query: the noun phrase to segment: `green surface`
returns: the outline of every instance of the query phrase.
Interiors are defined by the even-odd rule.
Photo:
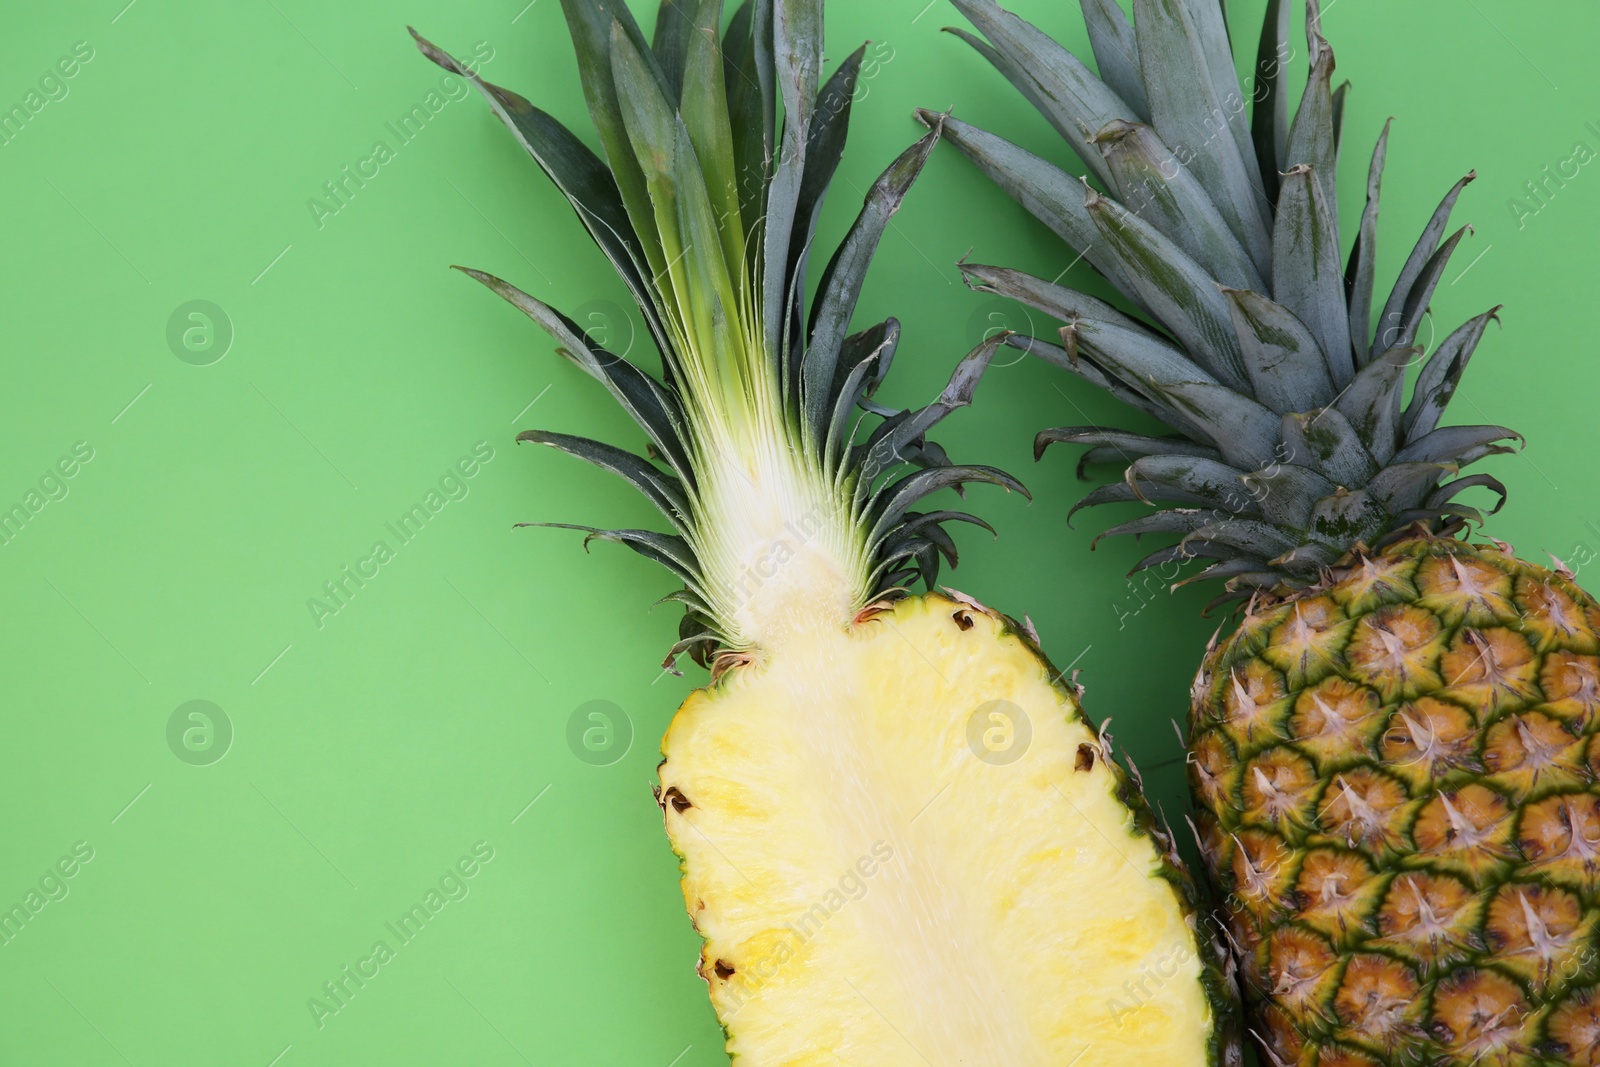
[[[584,557],[573,534],[511,528],[518,519],[636,525],[652,518],[625,486],[552,451],[513,448],[514,429],[537,426],[634,442],[638,431],[528,321],[446,265],[491,269],[625,343],[638,318],[568,208],[482,106],[413,51],[406,21],[461,56],[482,41],[483,73],[588,130],[558,3],[501,2],[318,5],[292,0],[209,5],[117,1],[11,11],[0,44],[0,108],[39,108],[0,148],[6,379],[0,410],[0,507],[38,508],[0,547],[7,688],[0,765],[0,903],[40,909],[0,949],[0,1064],[619,1063],[687,1067],[725,1062],[650,786],[659,738],[678,701],[702,676],[662,677],[656,665],[677,630],[672,610],[645,611],[671,579],[615,545]],[[1380,277],[1392,275],[1438,198],[1469,167],[1479,171],[1457,217],[1478,224],[1435,302],[1439,334],[1496,302],[1508,305],[1468,376],[1455,420],[1504,422],[1529,434],[1528,452],[1483,465],[1513,486],[1512,504],[1488,529],[1537,560],[1548,549],[1578,567],[1600,554],[1600,484],[1589,421],[1598,379],[1588,321],[1600,264],[1600,123],[1591,53],[1600,12],[1569,2],[1531,19],[1509,0],[1348,0],[1325,19],[1351,94],[1341,181],[1358,185],[1383,117],[1396,113],[1380,238]],[[1080,667],[1092,715],[1108,717],[1170,815],[1184,802],[1174,732],[1206,634],[1197,590],[1173,597],[1120,577],[1141,551],[1130,543],[1087,551],[1095,516],[1067,531],[1063,515],[1079,491],[1066,450],[1031,463],[1035,428],[1133,418],[1058,372],[1023,362],[991,371],[976,406],[940,428],[952,456],[1011,468],[1036,490],[1033,507],[980,486],[971,497],[1002,531],[998,542],[961,532],[966,561],[951,584],[1011,613],[1032,615],[1056,663]],[[899,315],[906,328],[889,401],[924,401],[986,327],[1027,321],[958,284],[960,254],[1056,276],[1073,258],[949,150],[940,151],[886,239],[857,320]],[[937,31],[955,12],[924,0],[834,2],[830,55],[875,39],[827,226],[836,240],[872,177],[917,134],[912,106],[947,107],[1055,157],[1066,154],[1039,117],[965,46]],[[620,708],[614,750],[581,760],[569,746],[570,718]],[[1030,0],[1015,7],[1072,44],[1085,36],[1071,4]],[[406,942],[388,929],[415,905],[439,902],[438,913]],[[370,974],[341,1007],[322,991],[348,968]],[[348,168],[370,174],[337,204],[322,189]],[[389,125],[430,103],[437,109],[408,141]],[[1236,28],[1255,20],[1261,4],[1234,2]],[[1354,234],[1360,196],[1345,195],[1345,234]],[[416,504],[427,521],[396,535]],[[346,579],[343,604],[322,588]]]

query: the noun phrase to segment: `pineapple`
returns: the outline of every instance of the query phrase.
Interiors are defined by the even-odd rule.
[[[1193,578],[1221,581],[1220,601],[1246,600],[1236,626],[1207,649],[1192,692],[1188,745],[1202,851],[1219,890],[1255,1033],[1268,1064],[1334,1067],[1600,1064],[1600,609],[1559,564],[1552,570],[1516,559],[1506,544],[1470,544],[1461,534],[1484,516],[1458,498],[1469,488],[1506,492],[1494,477],[1460,470],[1521,440],[1505,426],[1439,424],[1495,309],[1473,318],[1425,353],[1416,332],[1465,228],[1446,236],[1450,212],[1471,174],[1449,190],[1380,306],[1374,302],[1376,221],[1389,129],[1376,141],[1359,229],[1342,264],[1335,180],[1343,99],[1315,0],[1307,8],[1308,82],[1291,122],[1285,86],[1293,4],[1270,0],[1253,83],[1240,87],[1219,0],[1134,0],[1132,23],[1112,0],[1081,0],[1100,77],[1038,30],[987,0],[954,0],[983,36],[957,30],[1049,117],[1090,171],[1081,179],[983,130],[924,112],[979,168],[1065,240],[1126,298],[1130,311],[1008,268],[964,265],[973,288],[1014,298],[1060,322],[1060,342],[1013,335],[1006,342],[1078,375],[1166,425],[1164,437],[1084,425],[1043,431],[1035,453],[1061,441],[1087,447],[1082,463],[1120,466],[1122,479],[1093,490],[1077,507],[1135,501],[1167,505],[1107,533],[1182,535],[1140,561],[1139,568],[1203,561]]]
[[[660,510],[673,532],[585,527],[586,539],[619,542],[663,565],[682,582],[683,624],[667,665],[686,652],[711,670],[711,683],[687,698],[666,732],[657,798],[681,867],[683,899],[704,942],[698,969],[740,1065],[871,1064],[1119,1067],[1141,1057],[1173,1067],[1238,1064],[1226,953],[1200,934],[1193,886],[1129,773],[1111,760],[1109,742],[1081,713],[1077,689],[1044,660],[1030,630],[960,595],[932,591],[941,555],[956,562],[949,522],[986,523],[967,512],[912,510],[932,492],[970,482],[1022,487],[997,469],[952,465],[926,431],[970,398],[995,344],[969,354],[932,405],[899,411],[872,400],[900,338],[895,319],[848,333],[867,262],[941,133],[937,124],[874,183],[805,315],[806,268],[823,195],[841,156],[862,50],[821,83],[821,0],[750,0],[722,31],[721,0],[664,3],[650,42],[621,3],[563,0],[603,157],[523,97],[487,83],[419,36],[427,57],[472,83],[569,200],[634,297],[663,358],[659,375],[602,349],[568,317],[488,273],[467,272],[544,327],[567,357],[609,390],[644,432],[648,455],[545,429],[520,434],[626,478]],[[912,596],[906,586],[919,576],[930,592]]]

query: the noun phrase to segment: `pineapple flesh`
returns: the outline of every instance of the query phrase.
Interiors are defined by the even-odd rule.
[[[970,286],[1015,298],[1059,322],[1058,340],[1011,335],[1007,342],[1099,387],[1166,427],[1160,436],[1105,426],[1065,426],[1039,434],[1036,452],[1060,442],[1086,447],[1078,468],[1115,464],[1123,478],[1093,490],[1077,507],[1136,502],[1163,506],[1110,528],[1108,534],[1180,534],[1135,567],[1201,565],[1185,579],[1220,582],[1218,602],[1246,601],[1235,627],[1207,650],[1192,693],[1188,745],[1201,848],[1213,876],[1263,1061],[1274,1067],[1596,1067],[1600,1056],[1600,609],[1567,575],[1516,559],[1507,545],[1473,546],[1461,534],[1485,517],[1462,493],[1507,491],[1495,477],[1460,470],[1521,442],[1506,426],[1441,424],[1495,309],[1477,315],[1427,351],[1416,335],[1467,227],[1448,234],[1451,210],[1472,174],[1449,190],[1384,299],[1375,299],[1377,217],[1389,128],[1372,153],[1359,227],[1341,239],[1336,182],[1346,86],[1338,86],[1317,0],[1305,3],[1306,88],[1291,116],[1286,73],[1298,52],[1291,0],[1269,0],[1252,82],[1240,87],[1220,0],[1134,0],[1132,23],[1113,0],[1081,0],[1100,78],[1054,40],[989,0],[953,0],[983,36],[956,30],[1038,106],[1088,168],[1081,178],[978,127],[943,119],[944,137],[1079,253],[1124,299],[1120,305],[1012,269],[964,263]]]
[[[1023,489],[998,469],[953,463],[926,432],[969,399],[997,346],[987,342],[960,362],[944,392],[927,407],[897,411],[872,399],[900,339],[896,320],[848,332],[868,260],[941,133],[938,125],[884,171],[806,305],[806,267],[821,203],[842,151],[862,50],[823,80],[821,0],[749,0],[724,24],[721,0],[666,0],[648,42],[625,6],[608,0],[562,0],[603,157],[522,96],[489,84],[419,37],[428,58],[470,81],[566,196],[633,296],[662,357],[659,374],[604,349],[561,312],[488,273],[466,271],[546,329],[566,357],[605,386],[644,432],[645,454],[546,429],[518,436],[588,461],[634,484],[660,512],[672,531],[567,526],[638,551],[675,574],[685,614],[667,666],[686,653],[711,670],[711,684],[691,694],[668,728],[657,798],[681,865],[683,898],[705,945],[699,965],[733,1057],[749,1067],[825,1064],[1116,1067],[1142,1058],[1174,1067],[1236,1067],[1240,1058],[1228,958],[1201,924],[1194,886],[1136,787],[1026,630],[965,598],[933,592],[941,559],[956,563],[948,523],[988,524],[967,512],[914,510],[932,492],[974,482]]]
[[[660,773],[667,831],[682,861],[684,902],[705,941],[700,969],[728,1034],[728,1050],[739,1063],[917,1065],[972,1064],[1111,1067],[1142,1061],[1178,1067],[1212,1062],[1208,975],[1162,839],[1066,685],[1007,621],[968,604],[930,594],[902,599],[851,628],[824,632],[761,665],[734,670],[688,699],[667,730]]]

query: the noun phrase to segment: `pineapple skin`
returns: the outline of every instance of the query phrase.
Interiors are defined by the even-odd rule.
[[[1146,1060],[1168,1067],[1239,1067],[1243,1063],[1234,964],[1200,891],[1130,771],[1112,758],[1111,741],[1081,712],[1081,692],[1047,661],[1027,628],[966,598],[929,594],[902,598],[844,632],[767,664],[738,666],[686,699],[664,737],[657,798],[680,866],[686,907],[703,944],[697,971],[708,984],[731,1058],[743,1067],[861,1064],[888,1067],[965,1063],[1108,1067]],[[973,752],[972,712],[995,699],[1023,708],[1031,736],[1016,762],[987,763]]]
[[[1515,558],[1507,545],[1477,546],[1452,538],[1423,535],[1353,559],[1330,582],[1246,616],[1234,633],[1209,650],[1192,691],[1190,776],[1201,814],[1201,847],[1220,891],[1267,1062],[1305,1067],[1468,1067],[1595,1067],[1600,1061],[1600,608],[1570,577]]]

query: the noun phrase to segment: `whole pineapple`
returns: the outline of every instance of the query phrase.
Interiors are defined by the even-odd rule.
[[[1494,311],[1475,317],[1425,354],[1416,333],[1463,230],[1444,236],[1463,178],[1434,215],[1380,309],[1373,301],[1376,224],[1388,129],[1376,144],[1359,233],[1342,264],[1334,179],[1343,99],[1315,0],[1308,5],[1309,84],[1290,123],[1282,72],[1293,53],[1290,3],[1269,3],[1253,85],[1240,88],[1218,0],[1134,0],[1132,24],[1112,0],[1082,0],[1100,78],[1035,28],[986,0],[954,0],[984,36],[962,33],[1050,118],[1091,171],[1081,180],[995,136],[950,119],[945,136],[1092,264],[1128,299],[1133,313],[1010,269],[966,265],[973,287],[1015,298],[1059,320],[1061,345],[1015,335],[1006,340],[1102,387],[1170,428],[1162,438],[1085,425],[1040,433],[1036,453],[1059,441],[1088,446],[1083,462],[1122,466],[1123,480],[1092,491],[1078,507],[1137,500],[1168,506],[1107,533],[1183,535],[1139,567],[1206,561],[1196,577],[1223,581],[1221,600],[1249,600],[1234,632],[1208,647],[1192,693],[1189,746],[1202,849],[1220,888],[1265,1061],[1319,1067],[1600,1065],[1600,607],[1564,573],[1517,560],[1505,544],[1473,545],[1456,535],[1481,514],[1456,499],[1467,488],[1505,489],[1489,475],[1458,476],[1461,468],[1519,439],[1503,426],[1439,426],[1446,407]],[[1407,401],[1406,369],[1421,364]]]
[[[565,195],[631,291],[663,358],[660,377],[600,347],[566,316],[493,276],[468,272],[536,321],[625,407],[648,439],[648,456],[554,431],[521,434],[627,478],[660,510],[675,532],[583,528],[589,537],[620,542],[667,567],[684,585],[672,598],[687,607],[678,646],[712,669],[712,683],[688,696],[666,734],[658,800],[681,866],[683,898],[704,941],[699,970],[740,1065],[870,1064],[874,1067],[992,1063],[1018,1067],[1118,1067],[1144,1056],[1169,1067],[1238,1064],[1224,953],[1200,937],[1190,882],[1135,786],[1078,707],[1076,690],[1045,662],[1029,629],[955,594],[910,595],[904,586],[956,555],[944,523],[982,520],[962,512],[911,510],[930,492],[972,481],[1022,488],[995,469],[951,465],[925,432],[970,397],[994,346],[971,354],[933,405],[899,412],[870,400],[895,351],[900,329],[892,318],[853,335],[848,328],[869,258],[939,136],[937,128],[888,167],[826,269],[807,317],[805,272],[820,206],[843,148],[861,50],[822,83],[821,0],[750,0],[722,34],[721,0],[666,0],[649,44],[624,5],[607,0],[562,0],[604,159],[525,98],[486,83],[419,37],[425,55],[473,83]]]

